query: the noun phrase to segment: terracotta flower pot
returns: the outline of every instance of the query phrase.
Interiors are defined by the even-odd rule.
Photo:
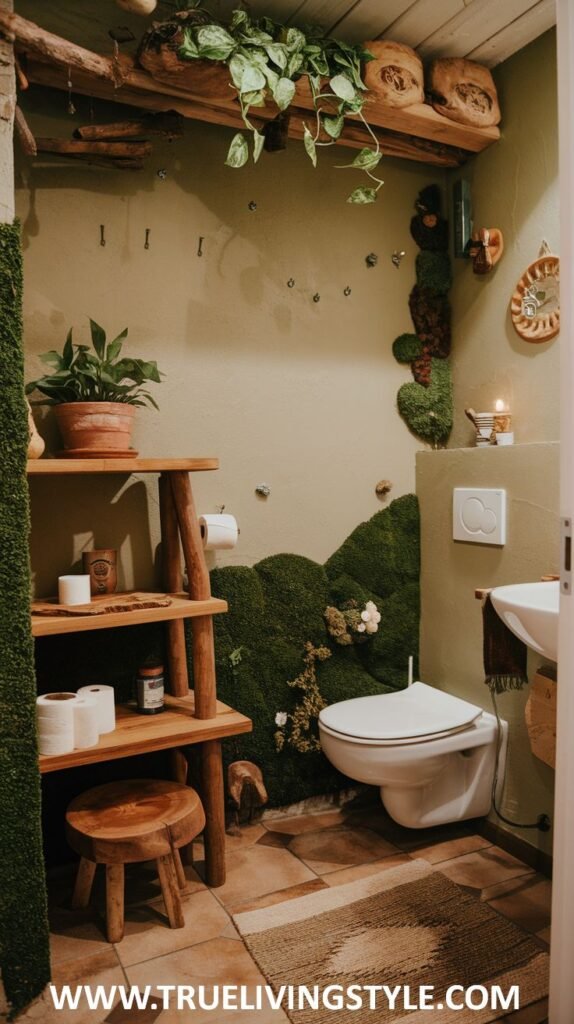
[[[126,403],[104,402],[77,402],[75,403],[63,403],[55,406],[55,414],[64,444],[65,449],[92,449],[102,451],[124,451],[130,448],[135,407]]]

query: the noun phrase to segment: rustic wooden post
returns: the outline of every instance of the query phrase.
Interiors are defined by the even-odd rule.
[[[14,177],[13,154],[13,127],[16,103],[16,90],[13,45],[0,35],[0,223],[12,223],[14,219]],[[0,0],[0,14],[10,14],[13,10],[13,0]]]
[[[168,474],[162,473],[159,478],[159,488],[163,585],[170,594],[182,591],[183,585],[178,525],[169,478]],[[169,680],[171,693],[176,696],[187,696],[189,687],[187,665],[184,624],[180,619],[167,622]]]
[[[205,838],[206,883],[215,888],[225,882],[225,823],[222,754],[220,741],[214,740],[201,743],[200,762],[200,789],[206,815]],[[206,563],[200,529],[188,472],[175,471],[170,474],[173,495],[189,582],[190,599],[207,600],[211,595],[209,574]],[[216,685],[213,622],[211,616],[201,616],[192,620],[195,715],[201,719],[216,717]]]

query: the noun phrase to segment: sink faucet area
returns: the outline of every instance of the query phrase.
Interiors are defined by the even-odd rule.
[[[556,581],[549,581],[507,585],[494,588],[490,594],[496,612],[512,632],[530,648],[554,661],[557,661],[558,635],[559,596],[560,583]]]

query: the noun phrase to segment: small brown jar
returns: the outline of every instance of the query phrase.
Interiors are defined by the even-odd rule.
[[[135,682],[136,686],[137,713],[149,715],[160,713],[165,710],[164,701],[164,666],[157,658],[152,658],[146,660],[137,671]]]

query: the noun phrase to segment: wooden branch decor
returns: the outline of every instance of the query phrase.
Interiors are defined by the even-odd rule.
[[[157,135],[170,141],[183,137],[183,117],[177,113],[173,111],[164,114],[153,114],[132,120],[99,125],[93,124],[77,128],[74,132],[74,138],[86,141],[113,140],[131,138],[141,138],[150,135]]]
[[[14,13],[7,13],[0,11],[0,34],[9,41],[15,44],[17,49],[32,53],[44,59],[71,69],[78,69],[96,77],[114,81],[114,72],[111,59],[93,53],[41,28],[41,27]]]
[[[15,112],[15,120],[14,122],[16,134],[25,155],[32,157],[37,156],[37,144],[20,107],[17,106]]]

